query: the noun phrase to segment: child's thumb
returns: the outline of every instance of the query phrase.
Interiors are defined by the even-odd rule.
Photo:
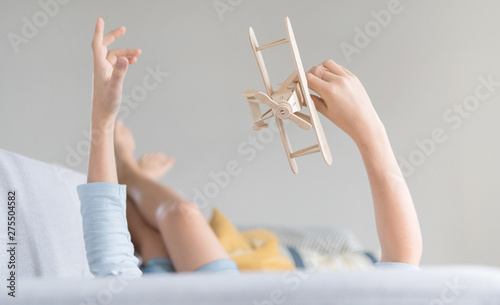
[[[115,87],[121,87],[127,71],[128,65],[128,61],[126,57],[119,57],[116,62],[111,76],[110,82],[110,86]]]

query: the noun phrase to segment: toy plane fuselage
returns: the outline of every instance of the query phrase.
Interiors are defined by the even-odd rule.
[[[261,46],[259,46],[256,38],[253,29],[249,27],[249,33],[250,43],[262,76],[266,90],[266,94],[257,90],[247,90],[242,95],[247,98],[254,123],[253,130],[259,130],[267,127],[268,125],[265,121],[274,116],[282,138],[286,154],[293,172],[298,173],[296,158],[313,153],[320,152],[328,165],[331,165],[332,161],[331,153],[327,142],[314,104],[309,94],[305,73],[302,64],[289,18],[286,18],[287,33],[287,37]],[[290,45],[296,68],[276,91],[272,87],[261,51],[285,43],[289,43]],[[293,151],[283,123],[284,119],[289,119],[302,129],[306,130],[313,129],[318,143],[303,149]],[[262,114],[260,107],[261,103],[270,107],[270,109]],[[309,115],[300,112],[303,106],[307,106],[309,110]]]

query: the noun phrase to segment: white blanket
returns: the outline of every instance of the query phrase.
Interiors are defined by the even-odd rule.
[[[41,162],[9,152],[0,149],[0,217],[2,218],[0,232],[0,242],[2,248],[0,252],[1,272],[1,278],[4,279],[8,272],[13,271],[7,268],[7,262],[11,260],[9,253],[2,249],[9,242],[15,242],[16,257],[15,262],[16,267],[15,271],[18,278],[23,278],[36,276],[65,277],[91,277],[86,259],[79,202],[76,190],[76,185],[85,183],[86,176],[80,173],[64,169],[58,166]],[[8,210],[7,200],[9,192],[15,192],[15,241],[8,241],[6,221]]]
[[[19,294],[15,302],[4,293],[0,295],[0,304],[46,305],[67,304],[152,305],[163,305],[167,304],[184,305],[204,304],[209,305],[268,305],[283,304],[306,305],[332,304],[353,305],[449,305],[500,305],[500,271],[496,268],[454,266],[445,268],[430,268],[423,271],[382,270],[314,273],[293,272],[281,273],[250,273],[237,275],[196,273],[171,275],[167,274],[153,275],[131,281],[108,278],[96,280],[27,280],[19,283]]]

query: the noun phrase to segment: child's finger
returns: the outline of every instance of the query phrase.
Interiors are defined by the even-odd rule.
[[[126,28],[123,26],[111,31],[105,35],[102,39],[102,44],[107,47],[108,46],[113,43],[116,39],[124,35],[126,31]]]
[[[332,60],[330,59],[329,59],[321,64],[331,72],[338,75],[343,76],[347,75],[342,66],[339,65]]]
[[[109,51],[106,58],[113,66],[119,56],[120,58],[121,56],[129,58],[138,56],[142,53],[140,49],[115,49],[110,51]]]
[[[102,18],[100,16],[97,20],[94,34],[92,42],[92,48],[95,50],[102,46],[103,34],[104,26],[104,22]]]
[[[311,97],[314,103],[317,110],[324,115],[326,115],[328,108],[324,100],[321,98],[315,95],[312,95],[311,93]]]
[[[337,80],[339,77],[339,76],[330,72],[327,68],[322,65],[316,65],[318,66],[313,66],[309,71],[309,73],[311,73],[318,77],[319,78],[325,81],[330,82]]]
[[[110,80],[109,86],[117,90],[121,90],[123,82],[124,79],[127,71],[128,66],[128,62],[127,58],[123,57],[119,57],[114,65],[112,74]]]
[[[306,75],[308,86],[309,88],[317,93],[321,96],[328,96],[331,90],[331,84],[323,80],[314,74],[309,72]]]
[[[139,56],[142,52],[141,49],[113,49],[108,52],[108,56],[112,55],[116,57],[124,56],[127,57],[135,57]]]
[[[342,66],[340,66],[345,72],[347,74],[351,76],[355,76],[353,73],[346,68]]]

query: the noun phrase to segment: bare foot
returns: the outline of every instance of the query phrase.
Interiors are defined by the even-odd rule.
[[[124,180],[127,170],[132,169],[138,169],[138,165],[134,157],[135,142],[132,134],[130,130],[125,126],[121,120],[117,120],[115,125],[114,140],[115,152],[117,168],[118,176],[119,180]]]
[[[142,172],[151,179],[156,180],[162,177],[174,166],[175,162],[175,158],[167,156],[159,151],[154,153],[148,153],[141,157],[138,162],[139,167]]]

